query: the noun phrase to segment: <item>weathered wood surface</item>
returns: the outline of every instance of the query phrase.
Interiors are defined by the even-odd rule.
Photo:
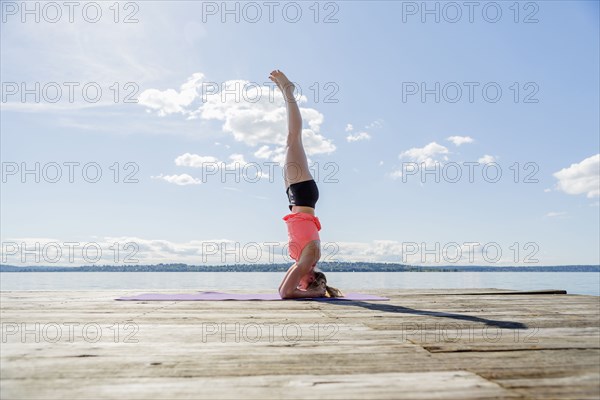
[[[257,398],[325,398],[336,399],[371,398],[444,399],[549,398],[600,399],[600,298],[556,293],[526,293],[492,289],[468,290],[371,290],[367,292],[392,298],[390,302],[231,301],[163,302],[117,301],[113,298],[145,291],[61,292],[37,291],[1,292],[0,297],[0,317],[2,324],[0,399],[34,399]]]

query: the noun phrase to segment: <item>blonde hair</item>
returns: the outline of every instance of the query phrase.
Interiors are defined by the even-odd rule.
[[[325,284],[326,292],[324,297],[343,297],[344,295],[342,291],[336,288],[327,285],[327,279],[324,273],[316,268],[315,267],[314,274],[314,280],[308,288],[317,288],[323,283]]]

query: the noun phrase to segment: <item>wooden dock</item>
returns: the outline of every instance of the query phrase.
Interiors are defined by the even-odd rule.
[[[0,359],[0,399],[266,399],[277,398],[300,399],[526,399],[537,398],[600,399],[600,297],[547,292],[512,292],[492,289],[468,290],[374,290],[362,291],[392,298],[388,302],[235,301],[163,302],[113,301],[117,297],[136,294],[143,291],[25,291],[1,292],[0,301],[2,336]]]

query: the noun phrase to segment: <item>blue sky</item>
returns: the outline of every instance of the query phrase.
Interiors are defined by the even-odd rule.
[[[1,226],[3,262],[28,265],[56,263],[66,265],[114,262],[112,243],[139,263],[180,262],[202,265],[242,262],[288,261],[284,246],[288,235],[282,218],[288,211],[280,165],[285,134],[285,108],[280,94],[269,87],[268,73],[277,67],[300,86],[306,151],[318,174],[320,197],[317,207],[324,260],[401,262],[431,265],[550,265],[599,263],[599,11],[597,2],[520,2],[516,23],[513,2],[478,2],[469,21],[469,10],[462,5],[460,19],[446,3],[428,2],[440,10],[439,21],[421,9],[421,2],[321,2],[316,24],[313,2],[279,2],[270,23],[267,7],[253,24],[255,9],[238,2],[239,23],[234,14],[208,13],[222,2],[137,2],[137,9],[120,9],[119,22],[104,1],[100,21],[90,24],[77,9],[70,24],[65,9],[59,22],[51,23],[52,9],[40,10],[40,22],[2,1],[1,47],[2,100],[1,120],[2,194]],[[31,89],[37,83],[50,89],[37,103],[31,94],[21,99],[21,82]],[[102,176],[95,184],[83,179],[81,167],[87,164],[101,168]],[[83,97],[81,87],[91,83],[103,89],[97,103]],[[85,244],[102,250],[101,261],[81,255]],[[35,249],[36,242],[49,251],[37,261],[26,249]],[[52,103],[52,81],[64,91],[61,100]],[[39,184],[33,174],[22,176],[22,167],[33,169],[40,164]],[[211,88],[237,88],[239,100]],[[421,173],[424,167],[439,171],[441,180]],[[473,182],[468,181],[468,163],[477,163]],[[65,82],[77,82],[72,103]],[[455,184],[449,181],[458,165],[463,175]],[[50,182],[58,164],[63,176],[55,183]],[[138,23],[122,23],[122,18],[132,12]],[[67,163],[74,163],[74,179],[69,183]],[[67,258],[68,242],[75,242],[72,261]],[[124,103],[124,96],[132,91],[137,103]],[[239,172],[222,176],[223,169],[237,166]],[[120,89],[118,101],[113,99],[115,82]],[[489,182],[498,169],[502,174],[497,182]],[[290,22],[298,8],[302,13],[297,22]],[[122,182],[130,172],[137,183]],[[206,175],[209,168],[216,168],[217,175]],[[326,14],[338,22],[324,23]],[[415,175],[405,172],[418,165]],[[121,171],[115,184],[114,169]]]

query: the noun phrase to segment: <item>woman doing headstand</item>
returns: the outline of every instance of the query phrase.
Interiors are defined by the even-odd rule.
[[[328,286],[325,275],[315,267],[321,256],[319,231],[321,227],[320,221],[315,215],[315,206],[319,196],[318,188],[309,170],[307,160],[302,141],[302,118],[294,94],[295,87],[285,75],[280,70],[273,70],[269,78],[274,81],[282,92],[285,100],[287,112],[288,131],[284,169],[284,177],[289,204],[290,213],[282,218],[287,223],[290,257],[296,261],[288,270],[279,288],[279,294],[283,298],[336,297],[343,296],[342,292],[335,288]]]

